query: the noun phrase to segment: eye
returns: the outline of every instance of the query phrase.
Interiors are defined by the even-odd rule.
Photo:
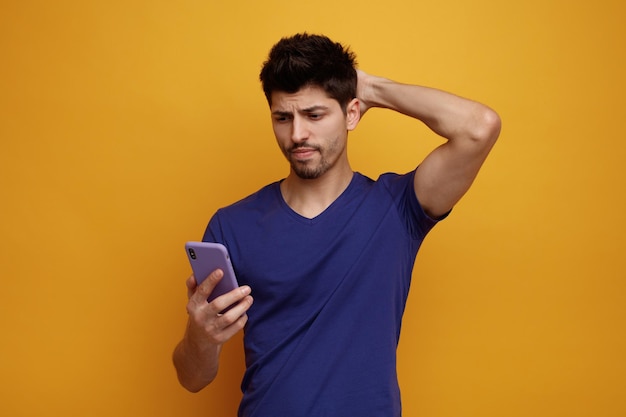
[[[318,113],[310,113],[309,116],[309,118],[313,120],[317,120],[321,119],[323,115]]]
[[[274,117],[274,120],[279,123],[284,123],[290,120],[290,117],[285,115],[278,115]]]

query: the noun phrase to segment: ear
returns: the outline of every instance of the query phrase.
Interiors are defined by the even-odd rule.
[[[350,101],[346,107],[346,123],[348,131],[354,130],[358,124],[360,120],[360,104],[358,99],[356,98]]]

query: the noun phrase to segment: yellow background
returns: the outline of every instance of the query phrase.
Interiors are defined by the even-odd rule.
[[[625,137],[622,127],[625,113],[625,3],[615,0],[584,2],[537,0],[506,2],[493,0],[317,2],[251,1],[69,1],[3,0],[0,4],[0,274],[0,415],[8,416],[234,416],[243,364],[240,338],[227,345],[217,383],[195,396],[178,387],[169,356],[186,323],[184,281],[190,272],[183,250],[185,240],[199,240],[213,211],[287,174],[287,167],[275,144],[257,74],[270,46],[282,36],[301,31],[322,32],[353,47],[364,70],[401,81],[434,86],[482,101],[496,109],[504,120],[501,138],[469,194],[446,220],[432,232],[419,255],[399,349],[399,368],[405,416],[451,417],[466,416],[626,416],[626,312]],[[350,138],[352,167],[368,175],[412,169],[440,141],[417,122],[389,112],[372,110]]]

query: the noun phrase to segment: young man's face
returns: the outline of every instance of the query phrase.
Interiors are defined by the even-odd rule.
[[[345,113],[336,100],[327,96],[323,89],[314,86],[301,88],[297,93],[273,92],[271,109],[273,128],[278,144],[291,166],[293,172],[302,179],[314,179],[319,178],[338,164],[347,164],[347,154],[346,150],[347,132],[355,128],[359,118],[358,103],[356,99],[349,103]]]

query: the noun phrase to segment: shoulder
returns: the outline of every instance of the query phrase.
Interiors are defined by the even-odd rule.
[[[420,234],[424,234],[429,230],[437,223],[447,217],[448,213],[438,218],[431,218],[425,211],[415,192],[414,183],[417,168],[404,174],[393,173],[391,172],[380,175],[376,182],[391,198],[399,213],[407,222],[409,229]]]
[[[236,213],[242,211],[255,210],[261,207],[267,207],[267,205],[278,200],[280,190],[279,186],[280,182],[278,181],[267,185],[255,192],[227,206],[218,209],[217,213]]]
[[[397,198],[411,198],[415,196],[413,184],[416,170],[405,173],[401,173],[389,172],[381,174],[373,184],[373,185],[385,190],[396,199]]]
[[[259,217],[264,215],[269,210],[280,205],[279,192],[279,182],[274,182],[243,198],[227,206],[219,208],[211,217],[206,228],[203,240],[220,242],[224,243],[225,236],[231,231],[242,228],[244,229],[254,227]]]
[[[415,170],[404,174],[400,174],[392,172],[388,172],[380,175],[376,180],[374,180],[359,172],[356,173],[350,188],[357,192],[369,192],[379,190],[387,194],[393,195],[405,195],[413,189],[412,185],[415,172]]]

